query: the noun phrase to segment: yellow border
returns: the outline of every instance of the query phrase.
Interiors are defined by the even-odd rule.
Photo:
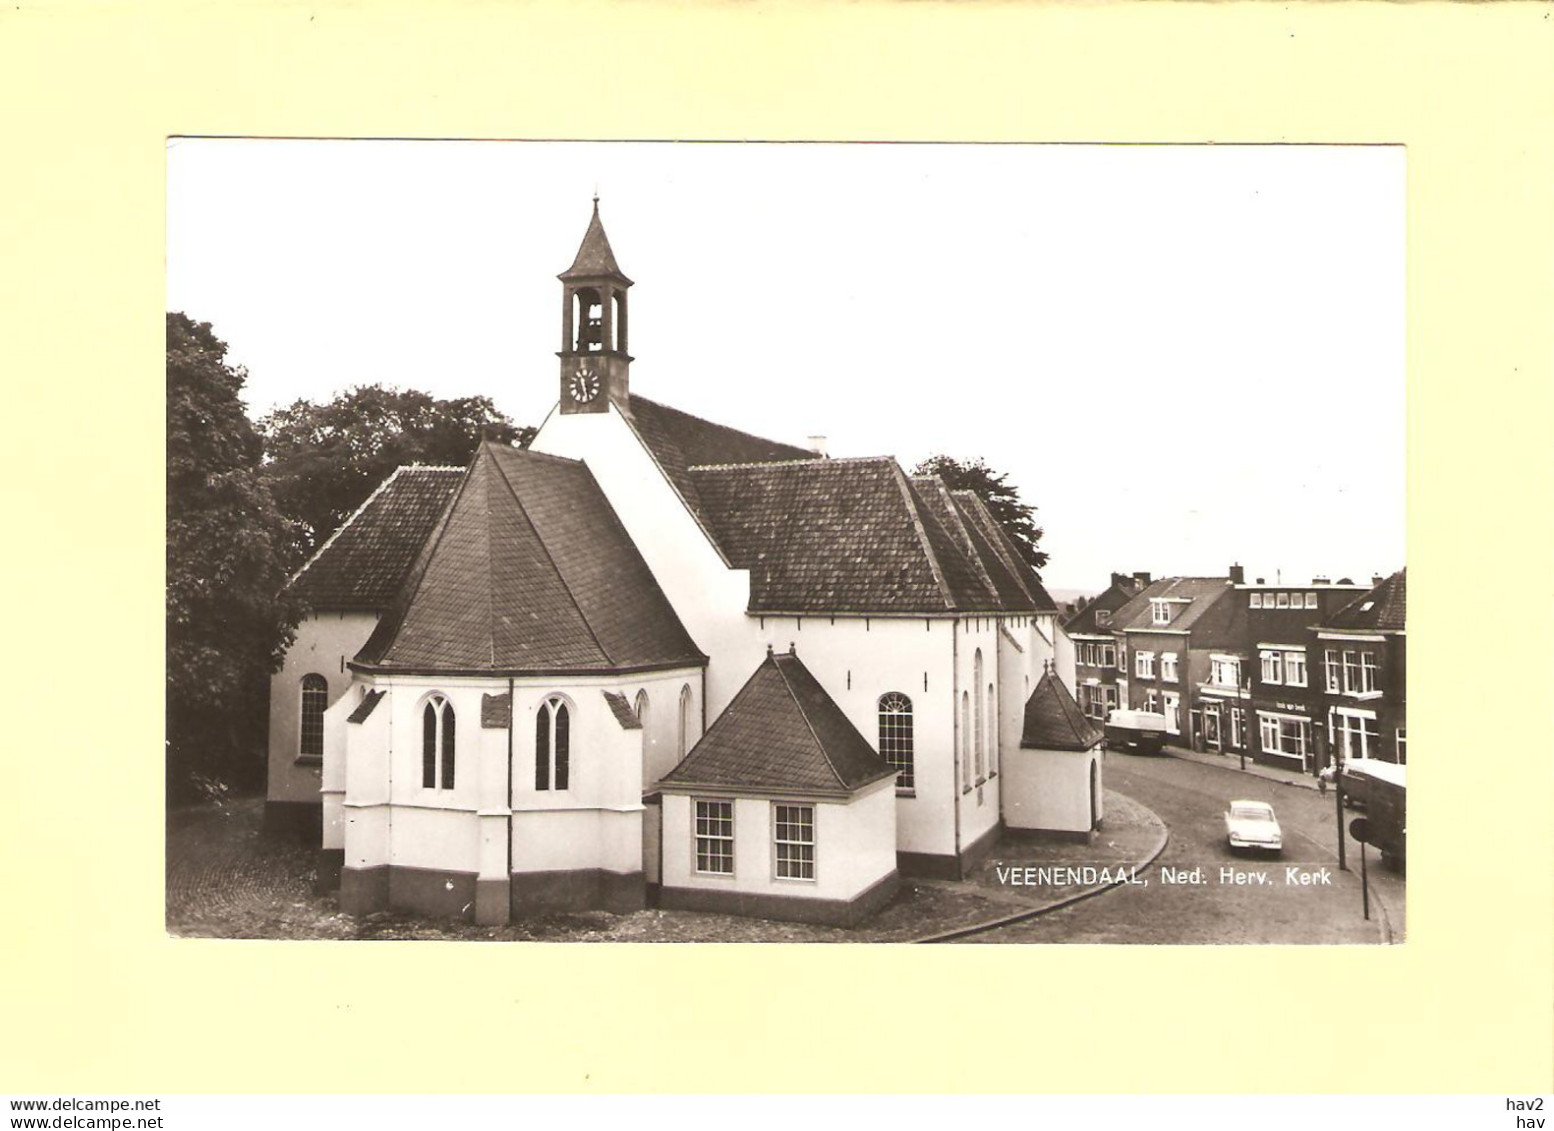
[[[0,1060],[7,1087],[34,1091],[967,1089],[1092,1091],[1551,1090],[1554,896],[1549,749],[1550,561],[1551,21],[1544,5],[1055,4],[326,3],[17,4],[0,13],[0,110],[7,162],[0,184],[0,364],[7,394],[3,430],[6,739],[1,804]],[[169,133],[400,136],[1405,142],[1409,156],[1410,551],[1414,777],[1408,946],[1392,949],[614,947],[277,944],[167,940],[161,925],[161,400],[163,140]],[[1334,408],[1329,459],[1364,441],[1364,425]],[[1235,1022],[1232,1001],[1255,998],[1255,1021]]]

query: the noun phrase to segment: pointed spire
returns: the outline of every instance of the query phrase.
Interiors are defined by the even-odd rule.
[[[599,197],[596,189],[593,198],[593,212],[582,242],[572,265],[558,277],[564,279],[612,276],[630,285],[631,281],[622,272],[616,261],[599,214]]]

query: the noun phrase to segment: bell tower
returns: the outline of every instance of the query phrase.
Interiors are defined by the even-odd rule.
[[[629,410],[628,298],[626,293],[633,283],[619,269],[600,219],[597,193],[593,199],[593,214],[572,266],[558,277],[563,286],[562,345],[560,353],[560,410],[563,414],[605,412],[612,401],[623,410]]]

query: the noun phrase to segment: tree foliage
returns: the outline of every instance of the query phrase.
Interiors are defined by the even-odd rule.
[[[395,469],[404,464],[465,465],[482,438],[526,446],[536,432],[533,427],[517,427],[484,396],[439,400],[423,392],[366,385],[353,388],[322,404],[301,400],[265,415],[257,425],[265,447],[265,477],[282,511],[295,522],[294,560],[298,565],[338,528]]]
[[[981,458],[965,461],[941,454],[930,457],[914,468],[913,475],[938,475],[951,490],[971,490],[980,497],[993,517],[1005,530],[1024,559],[1033,569],[1038,571],[1047,564],[1048,554],[1038,546],[1044,530],[1035,523],[1035,507],[1022,501],[1017,487],[1009,483],[1007,473],[993,471]]]
[[[241,395],[246,373],[225,363],[226,347],[205,323],[197,323],[179,312],[166,317],[167,447],[166,673],[168,784],[176,793],[195,775],[226,778],[262,767],[254,735],[264,735],[263,708],[269,678],[292,639],[298,613],[280,594],[287,575],[285,555],[290,525],[277,508],[259,473],[263,444],[245,414]]]

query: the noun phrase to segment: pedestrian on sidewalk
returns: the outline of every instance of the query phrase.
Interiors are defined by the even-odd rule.
[[[1330,761],[1318,774],[1318,782],[1319,792],[1325,796],[1328,786],[1335,778],[1335,765]]]

